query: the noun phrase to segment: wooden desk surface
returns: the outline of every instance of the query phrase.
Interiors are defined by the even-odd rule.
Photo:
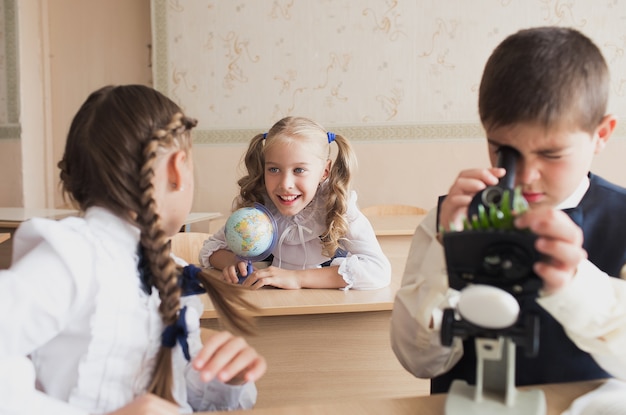
[[[416,228],[426,215],[384,215],[380,216],[376,215],[367,216],[377,236],[403,236],[401,235],[412,236],[414,233]]]
[[[218,212],[190,212],[185,220],[185,224],[189,224],[203,221],[216,219],[224,216]]]
[[[360,291],[356,290],[318,289],[287,290],[268,288],[245,292],[245,298],[260,308],[260,315],[256,320],[258,334],[246,339],[268,361],[268,373],[257,383],[258,395],[257,408],[273,408],[277,406],[338,402],[347,399],[367,399],[373,396],[384,398],[395,398],[429,394],[430,381],[415,378],[402,367],[393,353],[389,343],[389,326],[395,293],[399,287],[411,236],[378,236],[383,250],[389,257],[392,264],[392,280],[390,286],[376,290]],[[204,328],[220,329],[215,311],[207,295],[202,295],[205,307],[201,323]]]
[[[189,232],[191,231],[191,224],[196,222],[209,221],[217,219],[223,216],[218,212],[190,212],[187,217],[180,231]]]
[[[76,215],[79,211],[70,209],[48,209],[30,208],[8,207],[0,207],[0,227],[17,228],[23,222],[35,217],[40,217],[54,219],[61,219],[68,216]],[[222,214],[218,212],[190,212],[184,223],[187,225],[192,223],[220,218]]]
[[[268,372],[257,383],[258,393],[257,408],[272,408],[279,406],[342,402],[346,399],[392,398],[427,395],[430,389],[429,380],[415,378],[400,365],[389,344],[389,326],[395,293],[399,287],[411,237],[406,235],[378,236],[384,252],[388,255],[392,265],[392,280],[390,286],[380,289],[367,291],[328,289],[287,290],[268,288],[245,292],[245,298],[260,308],[260,316],[256,319],[257,335],[248,337],[247,341],[268,361]],[[220,329],[215,311],[207,296],[203,294],[205,309],[201,323],[204,328]]]
[[[373,223],[381,234],[378,238],[382,248],[392,264],[392,280],[389,286],[381,289],[361,291],[360,290],[316,289],[286,290],[270,288],[264,288],[257,291],[250,291],[245,293],[246,298],[261,309],[261,314],[265,316],[316,314],[373,311],[388,311],[392,310],[395,293],[400,287],[402,275],[414,229],[408,233],[408,229],[414,225],[417,226],[424,216],[420,215],[392,216],[378,217]],[[215,310],[206,294],[203,298],[205,309],[202,318],[205,319],[217,317]],[[411,223],[410,227],[403,230],[397,225]],[[218,272],[213,269],[209,272]],[[407,216],[410,220],[404,220]]]
[[[58,219],[77,214],[78,211],[69,209],[46,209],[30,208],[8,207],[0,207],[0,227],[12,228],[16,228],[23,222],[35,217],[41,217],[54,219]]]
[[[444,413],[446,394],[436,394],[436,395],[386,399],[373,399],[350,400],[339,402],[297,405],[225,412],[211,412],[217,414],[241,415],[245,414],[254,415],[289,415],[296,414],[319,415],[368,414],[421,415],[440,415]],[[599,387],[604,381],[589,381],[572,383],[544,385],[538,386],[546,393],[547,415],[559,415],[568,408],[576,398]],[[520,388],[527,389],[538,387]],[[203,412],[197,414],[209,414]]]
[[[287,290],[272,288],[264,288],[257,290],[244,292],[244,297],[261,309],[260,315],[266,316],[304,315],[313,314],[339,313],[373,311],[388,311],[392,309],[395,294],[400,285],[400,278],[393,278],[390,286],[375,290],[351,290],[345,291],[337,289],[311,289]],[[205,307],[202,319],[216,318],[217,314],[210,300],[207,295],[201,295]]]
[[[0,233],[0,243],[4,242],[9,239],[10,239],[11,235],[10,233]]]

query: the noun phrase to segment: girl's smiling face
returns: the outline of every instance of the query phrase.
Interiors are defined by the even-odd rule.
[[[268,196],[283,216],[294,216],[303,210],[313,199],[317,191],[319,184],[327,178],[330,170],[330,160],[322,158],[316,153],[320,150],[303,140],[288,138],[282,138],[266,149],[264,156],[265,160],[264,173],[265,186]]]

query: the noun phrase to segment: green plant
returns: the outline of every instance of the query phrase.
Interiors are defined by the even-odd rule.
[[[521,192],[521,189],[518,185],[513,192],[513,199],[511,204],[511,191],[507,189],[503,193],[499,204],[490,204],[487,208],[483,205],[478,205],[478,214],[470,218],[464,218],[462,231],[475,230],[518,230],[514,225],[514,220],[516,216],[523,213],[528,209],[528,205]],[[452,225],[450,231],[457,231]]]

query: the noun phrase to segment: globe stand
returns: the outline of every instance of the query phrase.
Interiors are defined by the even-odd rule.
[[[238,279],[238,284],[241,284],[246,280],[247,276],[251,275],[254,272],[253,261],[249,259],[244,259],[247,263],[247,268],[246,266],[247,271],[246,276],[242,276],[237,273]]]

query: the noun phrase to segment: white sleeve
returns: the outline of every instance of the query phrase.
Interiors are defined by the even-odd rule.
[[[0,414],[32,414],[36,413],[57,414],[82,414],[86,413],[35,389],[35,372],[32,364],[26,356],[55,336],[71,317],[73,308],[79,298],[84,297],[88,290],[74,278],[67,277],[74,276],[48,242],[41,242],[24,254],[18,252],[10,269],[0,272],[0,321],[0,333],[3,333],[0,343]]]
[[[417,377],[430,378],[446,372],[460,359],[463,353],[462,342],[457,338],[453,339],[452,347],[445,347],[441,345],[439,329],[444,308],[455,308],[459,294],[457,290],[449,289],[443,247],[436,237],[436,209],[433,209],[420,224],[413,237],[404,273],[401,287],[396,294],[391,320],[391,345],[396,356],[405,369]]]
[[[256,402],[257,394],[256,385],[252,382],[237,386],[229,385],[214,379],[208,383],[201,380],[199,372],[193,368],[191,364],[187,364],[185,370],[185,377],[187,392],[187,399],[189,404],[195,412],[208,411],[227,411],[241,409],[251,409]],[[190,355],[194,356],[202,349],[202,342],[199,329],[190,329],[188,340]],[[197,316],[202,315],[203,308],[203,304],[198,296],[190,296],[181,298],[181,305],[186,305],[190,308],[193,308]]]
[[[257,391],[255,383],[251,382],[238,386],[234,386],[223,383],[215,379],[206,383],[201,380],[198,372],[189,365],[186,375],[187,384],[188,402],[195,412],[214,411],[227,411],[253,408],[257,397]]]
[[[7,415],[16,415],[20,414],[27,415],[36,414],[65,415],[88,415],[88,412],[72,407],[66,403],[58,400],[53,399],[41,392],[35,390],[35,381],[36,383],[35,371],[30,360],[23,356],[0,356],[0,413]]]
[[[616,377],[626,380],[626,317],[626,281],[609,276],[586,259],[578,266],[577,273],[570,283],[555,293],[537,299],[538,303],[545,309],[561,324],[572,341],[581,349],[591,354],[599,365]]]
[[[369,221],[356,205],[356,195],[353,191],[349,204],[347,215],[349,229],[343,242],[348,253],[345,258],[336,258],[332,261],[331,266],[339,266],[339,273],[347,284],[344,290],[350,289],[365,290],[382,288],[388,286],[391,280],[391,265],[389,260],[383,252],[372,227]]]
[[[202,267],[206,268],[210,268],[209,257],[215,252],[222,249],[228,249],[225,237],[225,228],[223,227],[212,235],[204,242],[199,254],[199,261]]]

